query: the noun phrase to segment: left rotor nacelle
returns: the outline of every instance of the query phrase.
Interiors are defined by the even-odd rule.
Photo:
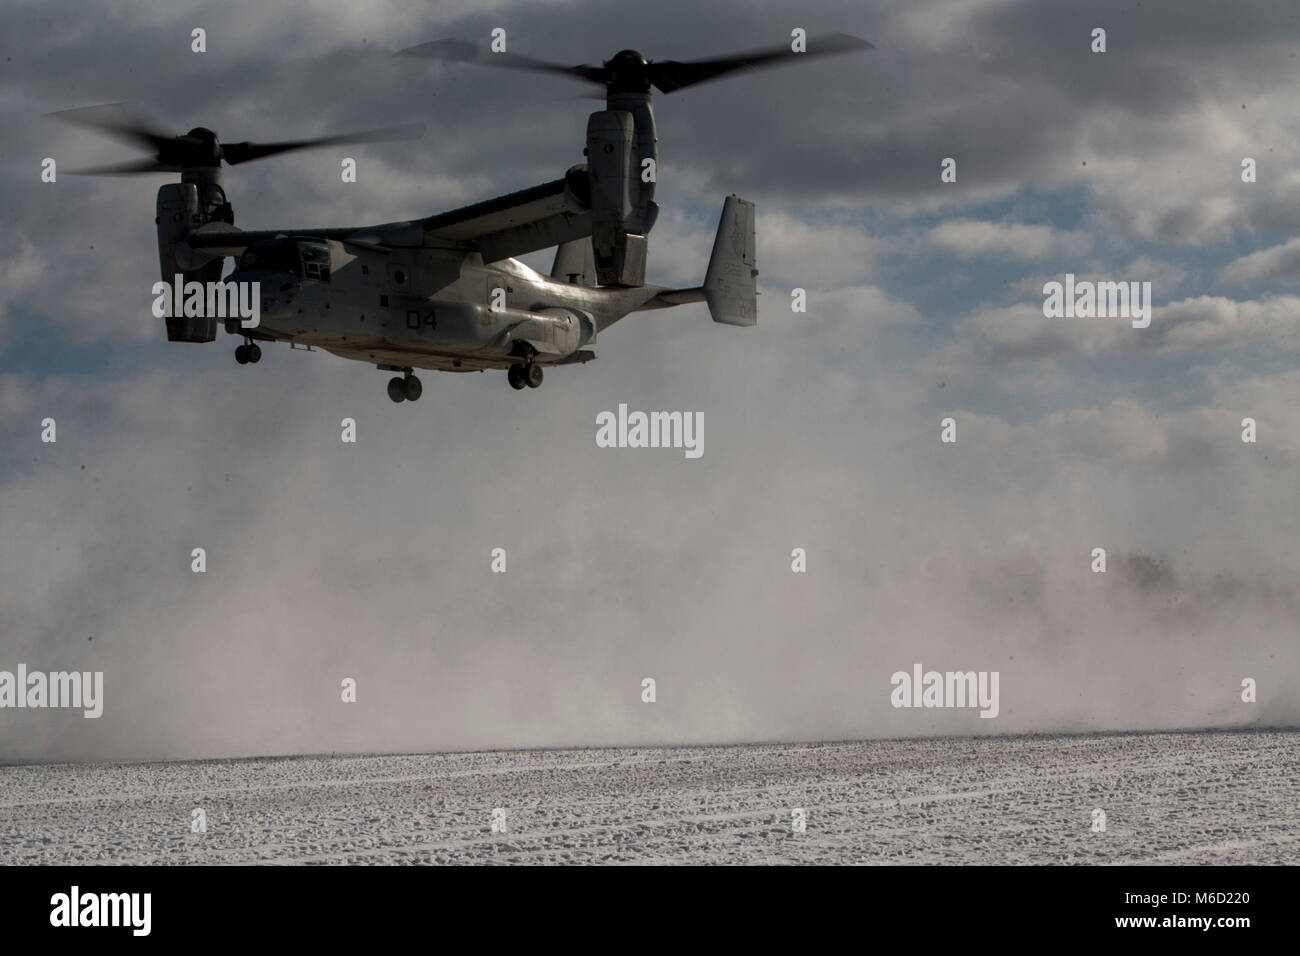
[[[223,266],[223,258],[206,256],[199,260],[184,241],[188,235],[200,226],[210,221],[225,221],[233,224],[233,212],[220,185],[214,182],[185,181],[161,186],[157,194],[156,219],[161,278],[170,284],[177,274],[183,275],[185,282],[195,281],[203,283],[220,281]],[[167,340],[185,342],[211,342],[216,338],[217,320],[212,316],[166,316]]]

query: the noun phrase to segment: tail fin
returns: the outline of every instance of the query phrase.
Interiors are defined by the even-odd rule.
[[[715,322],[739,326],[753,326],[757,324],[757,305],[754,209],[754,203],[732,195],[725,201],[703,287],[710,314]]]
[[[559,244],[550,276],[555,281],[578,284],[590,287],[596,286],[596,271],[591,238],[582,238]]]

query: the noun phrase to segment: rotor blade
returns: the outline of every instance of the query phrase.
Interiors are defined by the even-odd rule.
[[[473,42],[455,39],[440,39],[401,50],[393,55],[431,59],[447,62],[454,62],[558,74],[603,85],[606,81],[605,71],[603,67],[587,65],[567,66],[507,52],[484,52]]]
[[[50,117],[94,128],[130,145],[153,152],[161,151],[174,137],[152,128],[129,112],[122,103],[112,103],[48,113]]]
[[[368,143],[419,138],[424,135],[425,127],[423,122],[369,131],[303,140],[261,144],[248,142],[223,144],[221,148],[222,156],[230,166],[286,152],[332,145]]]
[[[723,57],[692,61],[654,61],[649,64],[650,77],[655,86],[665,93],[671,93],[687,87],[714,80],[735,72],[796,63],[804,58],[875,49],[872,43],[850,35],[837,33],[808,39],[805,52],[796,53],[787,45],[733,54]]]
[[[183,171],[181,166],[165,164],[153,159],[139,159],[118,164],[67,171],[69,175],[120,175],[142,173],[166,172],[173,173]]]

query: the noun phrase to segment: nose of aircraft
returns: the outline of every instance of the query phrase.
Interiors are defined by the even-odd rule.
[[[225,280],[229,283],[256,283],[257,297],[260,314],[260,322],[264,326],[277,320],[286,318],[292,314],[295,308],[294,303],[301,286],[300,280],[291,273],[264,269],[244,269],[232,272]]]

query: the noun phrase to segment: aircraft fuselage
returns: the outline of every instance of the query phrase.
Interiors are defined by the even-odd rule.
[[[527,358],[541,365],[586,360],[578,354],[601,330],[655,296],[660,288],[604,289],[545,277],[513,258],[485,265],[477,253],[427,248],[370,249],[332,239],[284,238],[250,246],[227,281],[259,281],[261,289],[260,325],[255,329],[228,329],[255,338],[323,349],[340,356],[381,366],[463,371],[506,368]]]

